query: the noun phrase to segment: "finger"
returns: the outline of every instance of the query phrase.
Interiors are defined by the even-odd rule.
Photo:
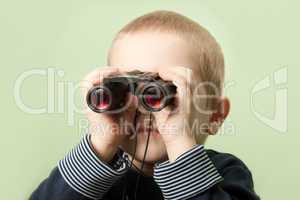
[[[177,113],[188,113],[190,110],[190,101],[192,94],[192,90],[190,82],[191,82],[190,77],[191,79],[192,70],[188,68],[182,67],[169,67],[171,68],[161,69],[159,75],[160,75],[162,79],[172,81],[177,88],[177,92],[174,98],[174,105],[172,110],[172,114]]]
[[[175,66],[173,67],[161,68],[159,71],[159,76],[164,80],[171,81],[179,88],[186,89],[186,88],[191,86],[191,80],[192,70],[188,68],[184,67],[179,67]]]
[[[170,68],[161,69],[159,72],[159,76],[164,80],[168,81],[172,81],[173,83],[177,88],[177,92],[176,97],[178,97],[181,99],[187,97],[189,97],[191,94],[191,87],[189,78],[191,73],[191,70],[186,68],[180,67],[168,67]]]
[[[176,72],[170,68],[166,69],[161,69],[159,70],[159,74],[160,78],[161,78],[166,81],[171,81],[177,86],[186,85],[186,82],[184,78]]]
[[[93,88],[92,87],[101,83],[103,79],[104,78],[110,75],[117,74],[119,71],[117,67],[103,67],[105,68],[100,68],[96,69],[88,74],[81,82],[81,87],[84,98],[85,97],[89,89]]]
[[[102,67],[94,70],[85,76],[83,80],[83,84],[85,84],[85,82],[89,82],[95,85],[95,84],[99,84],[102,80],[103,78],[107,76],[118,72],[119,71],[117,67]]]
[[[177,66],[173,66],[175,67],[169,67],[171,68],[170,71],[171,71],[182,78],[183,79],[185,80],[188,85],[192,86],[192,84],[195,79],[193,75],[193,73],[192,69],[185,67]]]

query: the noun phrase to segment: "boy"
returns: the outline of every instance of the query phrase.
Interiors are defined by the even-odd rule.
[[[128,94],[129,108],[116,115],[92,112],[86,105],[86,114],[90,124],[89,132],[78,145],[63,159],[59,163],[48,178],[42,183],[32,195],[30,199],[69,200],[108,199],[189,199],[200,200],[216,199],[220,200],[239,199],[260,199],[254,192],[251,174],[247,167],[237,158],[232,155],[204,149],[203,145],[208,135],[216,133],[229,112],[229,100],[221,96],[224,73],[224,62],[221,50],[214,38],[203,28],[195,22],[177,13],[166,11],[156,11],[138,18],[127,25],[119,32],[114,40],[108,55],[108,67],[95,70],[86,76],[81,85],[84,89],[83,96],[87,96],[87,91],[93,86],[101,83],[104,77],[111,75],[137,70],[145,72],[156,72],[164,81],[171,81],[176,85],[177,89],[174,106],[169,106],[158,112],[145,112],[139,105],[135,96]]]

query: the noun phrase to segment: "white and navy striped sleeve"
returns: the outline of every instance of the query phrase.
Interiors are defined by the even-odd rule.
[[[89,198],[94,199],[101,199],[104,195],[119,178],[125,173],[127,168],[125,162],[123,162],[119,169],[113,169],[107,164],[99,159],[94,152],[89,141],[89,135],[86,135],[79,144],[62,159],[58,164],[58,168],[62,176],[69,186],[81,194]]]
[[[163,193],[164,199],[168,200],[187,199],[195,196],[204,192],[216,184],[223,180],[222,176],[221,176],[216,168],[210,159],[207,155],[204,149],[203,145],[197,145],[187,152],[181,155],[173,162],[166,161],[158,164],[156,164],[154,171],[154,178]]]

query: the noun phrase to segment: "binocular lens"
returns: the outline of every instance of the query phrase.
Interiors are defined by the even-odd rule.
[[[145,100],[149,107],[156,108],[160,108],[161,106],[161,97],[159,97],[151,95],[146,95],[145,98]]]
[[[99,89],[93,91],[91,95],[91,104],[92,104],[94,108],[96,108],[100,110],[108,109],[110,105],[111,101],[110,96],[104,89],[100,88],[97,88]]]
[[[148,107],[154,109],[160,109],[163,105],[163,100],[164,96],[162,92],[158,88],[154,87],[150,87],[145,90],[143,95],[144,101],[144,102],[147,106]]]

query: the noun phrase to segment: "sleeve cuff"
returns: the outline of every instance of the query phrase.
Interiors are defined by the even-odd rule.
[[[193,148],[180,156],[173,162],[166,161],[156,165],[154,169],[154,178],[161,190],[165,199],[168,200],[187,199],[201,193],[205,191],[214,185],[223,180],[223,179],[210,159],[207,155],[204,149],[203,145],[198,145]]]
[[[66,182],[76,191],[92,199],[101,199],[103,196],[110,188],[126,171],[126,164],[127,163],[123,162],[120,168],[116,170],[111,168],[110,166],[99,159],[93,151],[90,145],[89,140],[89,135],[86,135],[78,145],[71,151],[67,154],[65,158],[58,162],[58,167],[60,172]]]

